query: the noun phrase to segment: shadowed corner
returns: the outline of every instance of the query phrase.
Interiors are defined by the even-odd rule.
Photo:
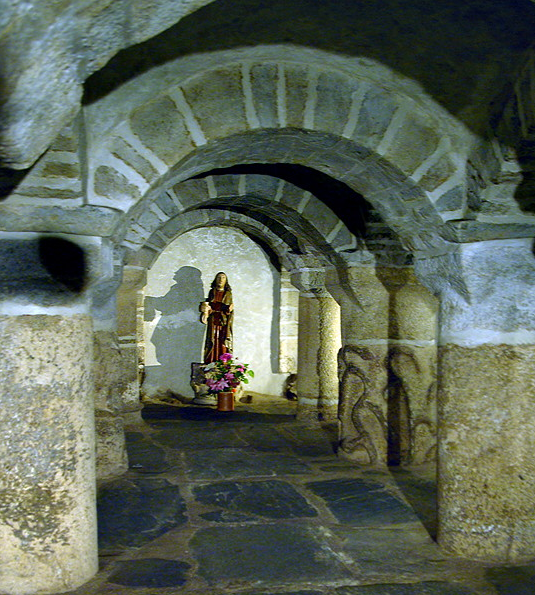
[[[63,238],[55,237],[43,237],[39,239],[38,245],[39,259],[42,266],[48,273],[59,289],[74,294],[80,294],[84,290],[87,280],[87,261],[84,249],[77,244]]]

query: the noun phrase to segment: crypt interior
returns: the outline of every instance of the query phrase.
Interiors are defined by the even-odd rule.
[[[259,432],[265,442],[244,452],[241,461],[278,452],[273,436],[329,437],[333,458],[283,469],[282,476],[313,469],[296,487],[330,503],[335,489],[347,500],[367,482],[432,471],[436,484],[435,556],[454,560],[443,583],[433,575],[392,572],[381,588],[380,569],[366,575],[361,546],[332,555],[324,549],[307,553],[304,521],[259,525],[242,516],[206,516],[190,544],[177,549],[175,563],[184,564],[192,546],[199,553],[197,582],[174,584],[162,593],[489,595],[533,593],[535,544],[535,4],[529,0],[269,0],[3,0],[0,4],[0,355],[2,459],[0,510],[0,592],[7,595],[70,593],[123,593],[100,576],[116,563],[117,542],[104,557],[97,533],[97,494],[170,479],[151,475],[155,462],[138,461],[140,445],[155,440],[196,440],[194,449],[180,452],[192,479],[194,464],[213,470],[191,489],[200,503],[207,478],[228,481],[234,477],[217,457],[239,447],[229,438]],[[217,270],[227,272],[236,303],[234,353],[256,371],[245,391],[251,404],[222,417],[209,407],[192,407],[191,363],[200,362],[203,331],[198,309]],[[206,541],[216,542],[225,522],[233,540],[283,541],[282,526],[303,556],[317,563],[314,586],[288,570],[238,574],[207,568]],[[507,587],[483,578],[483,569],[528,569],[532,587]],[[286,496],[260,473],[252,483],[284,501]],[[216,434],[221,440],[209,461],[195,458]],[[358,537],[335,524],[326,507],[322,513],[348,544]],[[366,534],[371,552],[385,536]],[[176,498],[192,496],[176,479]],[[473,563],[470,581],[457,573]],[[296,401],[285,398],[290,378]],[[134,475],[145,467],[148,472],[136,485]],[[162,545],[156,560],[170,562]]]

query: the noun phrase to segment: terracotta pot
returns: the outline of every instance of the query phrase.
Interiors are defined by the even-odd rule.
[[[217,411],[234,411],[234,393],[229,391],[229,392],[218,392]]]

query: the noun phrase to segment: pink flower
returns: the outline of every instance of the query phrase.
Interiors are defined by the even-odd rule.
[[[219,359],[224,362],[227,362],[231,360],[232,358],[232,354],[228,353],[225,353],[221,355]]]
[[[211,386],[212,389],[217,391],[221,391],[227,388],[229,388],[229,384],[223,379],[222,379],[213,383],[212,388]]]
[[[233,380],[235,377],[233,373],[231,372],[227,372],[224,376],[225,379],[228,380]]]

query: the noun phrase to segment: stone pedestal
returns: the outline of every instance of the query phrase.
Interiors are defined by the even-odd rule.
[[[0,516],[1,567],[0,592],[9,594],[55,593],[73,590],[93,576],[98,570],[95,493],[95,449],[92,356],[93,352],[91,318],[81,314],[71,316],[41,315],[0,316],[0,360],[2,364],[0,422],[1,433]]]

